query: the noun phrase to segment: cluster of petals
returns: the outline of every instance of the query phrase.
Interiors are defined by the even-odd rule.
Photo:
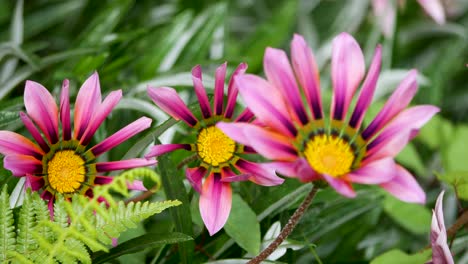
[[[447,243],[447,235],[444,221],[443,206],[443,202],[444,190],[438,196],[432,218],[430,239],[432,247],[432,260],[426,264],[453,264],[454,262],[453,257],[450,251],[449,247]]]
[[[416,70],[410,71],[393,93],[375,118],[366,127],[362,126],[364,116],[371,103],[380,71],[381,61],[381,47],[377,46],[366,77],[364,57],[359,45],[353,37],[346,33],[340,33],[332,42],[331,77],[333,89],[333,96],[328,120],[325,115],[322,103],[319,73],[313,54],[303,37],[295,34],[291,44],[291,65],[285,52],[279,49],[267,48],[264,57],[264,68],[266,79],[248,74],[236,77],[235,81],[238,86],[239,91],[247,106],[257,117],[255,124],[237,123],[218,123],[218,128],[238,142],[251,147],[258,153],[271,160],[279,173],[305,182],[324,180],[337,191],[346,197],[356,197],[351,183],[378,185],[402,201],[425,203],[425,194],[417,182],[407,170],[395,163],[394,158],[418,132],[418,130],[440,109],[430,105],[423,105],[406,108],[417,91]],[[356,151],[360,153],[349,170],[341,175],[333,175],[319,171],[310,163],[301,147],[315,136],[313,135],[323,133],[333,139],[351,145],[358,143]],[[352,99],[364,79],[355,103],[354,110],[350,111]]]
[[[45,87],[38,83],[31,81],[26,81],[24,96],[24,102],[27,113],[21,112],[19,117],[31,135],[35,142],[19,134],[8,131],[0,131],[0,153],[4,155],[4,167],[12,171],[13,175],[19,177],[26,177],[26,185],[34,191],[42,191],[41,196],[48,201],[51,208],[56,192],[46,186],[44,168],[47,164],[47,157],[61,151],[66,146],[75,146],[71,150],[78,155],[90,157],[86,165],[93,168],[86,177],[92,179],[79,187],[87,187],[84,195],[93,196],[92,188],[93,184],[109,184],[113,178],[109,176],[98,175],[105,172],[144,166],[154,165],[156,161],[150,161],[143,158],[105,162],[98,162],[96,158],[142,131],[150,127],[152,120],[146,117],[142,117],[93,146],[89,146],[96,131],[120,100],[122,96],[121,90],[113,91],[102,101],[98,74],[94,72],[84,83],[81,87],[76,98],[74,114],[74,127],[72,132],[71,119],[71,108],[69,98],[69,80],[64,80],[62,87],[59,106],[57,105],[54,98]],[[145,189],[139,182],[128,185],[140,190]],[[59,170],[58,174],[66,182],[67,173]]]
[[[199,164],[186,170],[186,177],[196,191],[200,193],[199,207],[202,218],[211,236],[219,231],[225,224],[230,213],[232,201],[232,195],[231,182],[248,180],[263,186],[280,185],[284,180],[276,175],[273,167],[264,164],[252,162],[244,159],[237,154],[252,153],[252,149],[242,146],[235,147],[239,151],[233,154],[233,158],[221,166],[210,164],[203,164],[203,160],[197,150],[197,142],[183,144],[171,144],[155,145],[145,157],[149,158],[159,156],[179,149],[183,149],[196,153]],[[186,123],[194,134],[198,134],[204,129],[215,126],[219,121],[241,123],[245,123],[252,119],[253,115],[250,110],[244,109],[236,118],[234,115],[238,93],[238,89],[232,79],[241,75],[247,70],[247,65],[242,63],[235,69],[229,81],[227,93],[227,103],[224,107],[224,85],[227,64],[225,63],[216,68],[213,107],[211,107],[205,88],[202,82],[202,72],[200,66],[195,66],[192,70],[192,78],[195,92],[198,99],[202,117],[198,119],[190,110],[177,93],[175,89],[168,87],[148,88],[148,94],[155,104],[175,119]]]

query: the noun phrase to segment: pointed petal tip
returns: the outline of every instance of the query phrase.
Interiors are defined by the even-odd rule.
[[[199,79],[201,79],[202,75],[202,72],[201,65],[197,64],[199,65],[197,65],[193,67],[191,72],[193,77]]]

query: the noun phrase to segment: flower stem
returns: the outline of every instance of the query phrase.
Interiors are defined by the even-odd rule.
[[[254,258],[249,261],[248,264],[259,264],[275,251],[288,236],[293,230],[311,203],[319,188],[314,185],[310,192],[288,221],[288,222],[281,231],[277,238],[266,248],[258,255]]]
[[[455,236],[456,232],[465,225],[468,224],[468,211],[465,211],[456,221],[447,231],[447,237],[450,237]]]

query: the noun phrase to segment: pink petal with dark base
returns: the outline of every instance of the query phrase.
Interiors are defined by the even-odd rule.
[[[397,115],[404,109],[406,108],[414,96],[417,90],[417,79],[416,81],[417,74],[417,70],[411,70],[398,87],[374,119],[369,125],[362,133],[362,136],[364,140],[370,139],[373,136],[382,128],[392,119]]]
[[[26,110],[28,114],[31,118],[39,127],[43,132],[46,137],[50,143],[55,144],[58,140],[58,109],[55,100],[45,87],[38,83],[28,80],[25,85],[24,100]]]
[[[95,180],[94,181],[95,184],[102,185],[110,184],[114,179],[114,177],[108,176],[96,176]]]
[[[331,72],[333,87],[333,94],[331,112],[331,118],[337,120],[344,120],[353,96],[365,73],[365,64],[363,55],[359,45],[353,37],[347,33],[342,33],[333,39],[332,48]]]
[[[291,45],[291,56],[293,68],[297,78],[303,90],[312,113],[315,119],[321,119],[323,116],[323,112],[321,100],[319,73],[313,53],[302,36],[295,33]]]
[[[74,139],[80,140],[88,126],[93,116],[96,112],[101,102],[101,93],[98,73],[95,72],[84,82],[79,91],[76,100],[75,104],[74,129]]]
[[[24,176],[28,174],[32,174],[33,175],[37,173],[42,173],[42,162],[31,156],[25,155],[7,155],[4,159],[4,168],[12,171],[13,176]]]
[[[232,117],[235,107],[238,94],[238,88],[236,82],[233,80],[239,75],[244,74],[247,68],[247,64],[243,63],[241,63],[236,69],[232,75],[229,82],[228,88],[227,103],[225,111],[225,117],[229,119]]]
[[[353,198],[356,197],[356,194],[352,187],[350,183],[341,179],[337,178],[324,174],[322,174],[322,176],[330,185],[333,188],[339,193],[344,196],[349,198]]]
[[[265,52],[264,61],[264,70],[268,80],[272,85],[275,88],[280,92],[283,98],[288,98],[289,105],[296,121],[300,122],[301,124],[305,124],[308,122],[308,118],[304,108],[299,89],[297,83],[287,56],[285,52],[279,49],[267,48]]]
[[[31,141],[25,137],[16,133],[8,131],[0,131],[0,153],[4,155],[11,155],[18,154],[25,155],[34,156],[42,160],[42,157],[45,153],[36,145]]]
[[[25,113],[21,112],[20,113],[20,118],[23,123],[32,136],[41,148],[45,153],[49,152],[50,149],[48,145],[37,128],[32,121]]]
[[[130,138],[142,131],[150,127],[152,120],[146,117],[142,117],[128,125],[115,133],[101,142],[90,149],[95,156],[98,156],[105,152],[106,152],[120,144]]]
[[[166,144],[162,145],[157,145],[153,146],[149,153],[145,155],[145,158],[150,158],[155,157],[180,149],[190,150],[191,148],[190,144]]]
[[[219,174],[210,174],[203,184],[203,189],[200,198],[199,204],[201,216],[208,230],[210,235],[214,235],[216,233],[225,225],[230,213],[232,202],[232,191],[229,183],[223,183]]]
[[[211,115],[211,109],[209,100],[207,96],[206,91],[203,85],[202,80],[202,71],[200,65],[196,65],[192,70],[192,79],[196,95],[198,99],[203,118],[208,119]]]
[[[424,192],[412,175],[408,171],[402,167],[396,164],[396,173],[394,178],[390,181],[379,185],[386,190],[391,194],[397,198],[403,201],[407,202],[424,204],[426,200],[426,197]]]
[[[40,189],[44,186],[45,182],[44,181],[44,177],[35,176],[30,174],[26,174],[25,188],[31,188],[32,191],[36,191]]]
[[[355,109],[349,122],[350,126],[356,129],[359,129],[362,123],[365,114],[372,100],[375,90],[381,67],[382,53],[382,49],[379,44],[376,49],[366,78],[362,86]]]
[[[248,122],[252,120],[255,116],[254,115],[250,110],[251,109],[245,108],[243,112],[235,119],[235,122]]]
[[[120,100],[122,96],[122,90],[118,90],[110,93],[99,106],[96,111],[93,117],[83,135],[80,141],[80,144],[85,146],[88,145],[97,130],[102,123],[105,119],[111,112],[116,105],[117,105]]]
[[[257,184],[264,186],[273,186],[283,184],[284,180],[276,175],[275,168],[266,164],[259,164],[240,159],[236,164],[236,168],[244,174],[250,174],[251,176],[249,180]]]
[[[364,184],[379,184],[387,182],[391,180],[395,175],[396,165],[393,158],[385,158],[366,164],[360,168],[351,172],[351,173],[347,174],[346,179],[352,182]]]
[[[204,167],[199,167],[195,168],[187,168],[186,171],[186,177],[189,182],[196,191],[200,193],[202,192],[202,180],[205,175],[207,171]]]
[[[221,66],[217,68],[215,75],[215,79],[214,98],[214,109],[213,114],[216,115],[221,115],[223,112],[224,87],[224,82],[225,80],[227,63],[226,62],[221,65]]]
[[[297,178],[302,182],[309,182],[320,179],[320,175],[313,170],[310,166],[308,162],[303,158],[298,158],[292,162],[280,162],[282,161],[268,163],[271,167],[275,168],[276,172],[277,172],[287,177]]]
[[[187,107],[174,89],[169,87],[164,87],[156,88],[148,87],[147,91],[149,96],[154,102],[157,106],[177,120],[182,120],[191,126],[194,126],[198,121],[193,115]]]
[[[66,78],[62,85],[62,89],[60,97],[60,119],[62,126],[62,136],[63,140],[70,140],[71,138],[71,126],[70,111],[69,90],[69,82]]]
[[[237,182],[250,180],[251,174],[243,174],[237,175],[228,167],[223,167],[221,173],[221,181],[224,182]]]
[[[155,160],[151,160],[135,158],[136,159],[123,160],[119,161],[103,162],[96,163],[96,168],[97,172],[103,172],[119,170],[129,169],[133,168],[151,166],[156,164],[157,163]]]

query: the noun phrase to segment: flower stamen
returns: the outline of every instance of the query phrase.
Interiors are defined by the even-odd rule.
[[[207,164],[212,166],[217,167],[229,161],[234,155],[236,147],[236,143],[219,129],[214,126],[210,126],[203,129],[198,134],[196,146],[197,152],[202,161]]]
[[[86,169],[85,164],[85,160],[73,150],[61,150],[56,152],[55,152],[54,156],[47,162],[47,180],[51,188],[56,191],[63,194],[68,193],[73,193],[77,191],[81,187],[85,180]]]

